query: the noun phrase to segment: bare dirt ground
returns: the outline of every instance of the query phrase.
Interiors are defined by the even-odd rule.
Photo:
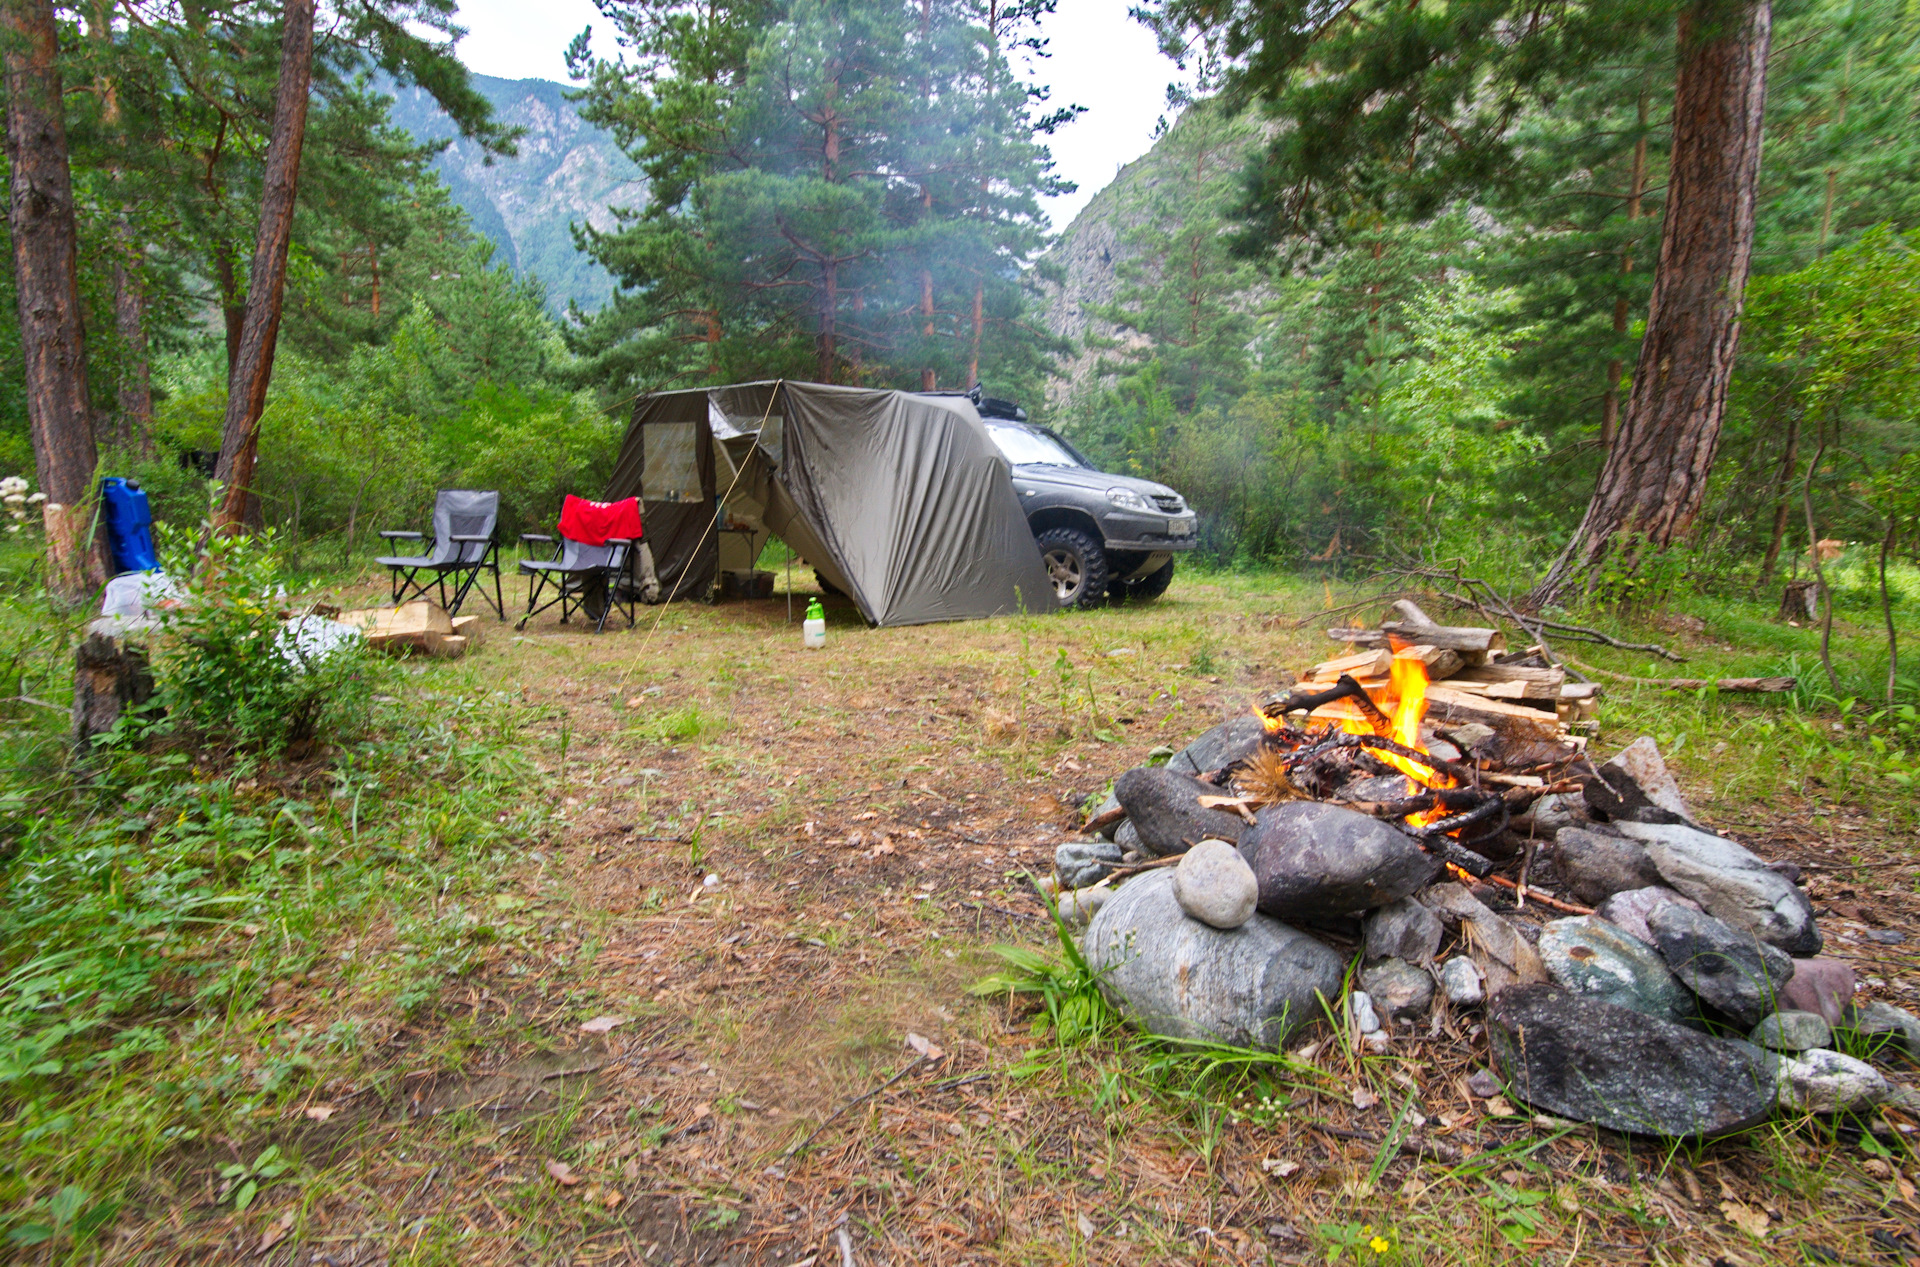
[[[1471,1015],[1442,1016],[1382,1057],[1361,1059],[1325,1035],[1293,1063],[1219,1067],[1139,1046],[1124,1032],[1066,1047],[1035,1031],[1033,1004],[966,992],[999,965],[995,943],[1054,949],[1052,926],[1024,876],[1045,874],[1085,800],[1159,744],[1178,745],[1325,653],[1323,637],[1266,619],[1290,601],[1244,582],[1185,580],[1151,607],[920,629],[864,630],[838,606],[826,650],[805,651],[783,601],[643,610],[640,629],[600,635],[538,621],[521,636],[495,625],[481,654],[425,670],[432,692],[517,700],[549,825],[489,895],[500,939],[479,965],[411,1019],[379,1017],[382,1056],[356,1078],[323,1085],[263,1132],[298,1153],[309,1178],[248,1212],[157,1228],[146,1258],[298,1264],[463,1262],[781,1264],[1280,1262],[1902,1262],[1920,1254],[1903,1115],[1880,1137],[1850,1125],[1786,1123],[1708,1147],[1677,1149],[1547,1120],[1466,1084],[1486,1062],[1486,1039]],[[1817,865],[1812,883],[1832,951],[1852,957],[1873,992],[1910,1005],[1919,974],[1907,946],[1872,941],[1870,929],[1920,929],[1905,842],[1879,810],[1787,799],[1705,807],[1766,853]],[[1634,736],[1604,733],[1601,752]]]

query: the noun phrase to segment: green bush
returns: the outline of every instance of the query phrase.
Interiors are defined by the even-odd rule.
[[[167,636],[156,642],[157,698],[171,727],[188,729],[197,737],[271,755],[318,740],[351,737],[365,728],[377,666],[362,642],[341,647],[324,656],[307,656],[285,628],[286,570],[272,530],[254,536],[210,538],[203,558],[195,558],[200,533],[161,523],[156,534],[168,575],[184,579],[184,602],[161,615]]]

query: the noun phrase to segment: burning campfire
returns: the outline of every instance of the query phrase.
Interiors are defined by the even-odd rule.
[[[1920,1019],[1855,1007],[1830,968],[1803,969],[1822,944],[1794,867],[1772,865],[1699,824],[1647,738],[1600,765],[1586,751],[1598,687],[1573,680],[1537,646],[1513,653],[1499,629],[1442,626],[1403,600],[1377,629],[1333,629],[1346,653],[1311,667],[1292,688],[1200,736],[1163,766],[1127,770],[1087,829],[1105,836],[1060,846],[1054,883],[1064,916],[1088,922],[1084,950],[1114,1005],[1143,1028],[1181,1037],[1273,1047],[1337,1003],[1355,1047],[1379,1054],[1415,1037],[1414,1025],[1432,1009],[1485,1008],[1486,1030],[1509,1093],[1548,1112],[1633,1132],[1693,1136],[1749,1126],[1783,1104],[1800,1112],[1868,1108],[1894,1092],[1874,1068],[1826,1046],[1835,1030],[1902,1032],[1920,1052]]]

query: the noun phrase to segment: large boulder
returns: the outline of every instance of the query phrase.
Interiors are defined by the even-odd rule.
[[[1551,979],[1570,991],[1668,1021],[1685,1024],[1694,1019],[1697,1009],[1684,987],[1653,948],[1616,927],[1591,915],[1555,920],[1544,927],[1537,949]]]
[[[1617,893],[1658,885],[1662,878],[1642,845],[1619,835],[1587,828],[1565,827],[1558,832],[1553,843],[1552,863],[1564,886],[1582,903],[1594,907]]]
[[[1405,833],[1364,814],[1319,802],[1295,801],[1264,808],[1240,839],[1240,846],[1259,882],[1259,909],[1281,918],[1315,918],[1337,916],[1385,905],[1420,890],[1440,872],[1442,864]]]
[[[1109,1000],[1136,1025],[1160,1035],[1274,1049],[1294,1031],[1322,1016],[1323,1000],[1338,999],[1344,973],[1343,957],[1317,940],[1259,913],[1238,929],[1223,932],[1186,916],[1173,893],[1173,875],[1162,869],[1129,880],[1096,915],[1083,940],[1084,951]]]
[[[1183,911],[1189,916],[1217,929],[1230,930],[1244,925],[1256,910],[1258,885],[1251,869],[1234,845],[1218,840],[1200,841],[1185,854],[1174,869],[1174,894]]]
[[[1744,1030],[1750,1030],[1779,1007],[1782,990],[1795,971],[1793,959],[1783,952],[1711,916],[1673,903],[1657,907],[1647,919],[1660,954],[1674,973],[1705,1002],[1726,1015]]]
[[[1817,956],[1822,946],[1808,898],[1792,882],[1739,844],[1686,825],[1625,822],[1617,823],[1618,830],[1642,843],[1664,883],[1699,902],[1709,914],[1796,957]]]
[[[1678,784],[1664,762],[1652,737],[1643,735],[1636,739],[1604,764],[1600,771],[1612,783],[1618,783],[1612,776],[1617,772],[1629,780],[1647,802],[1686,821],[1693,821],[1694,815],[1681,793]]]
[[[1156,857],[1181,853],[1198,841],[1215,838],[1237,844],[1246,825],[1237,814],[1200,807],[1198,797],[1220,795],[1220,790],[1189,776],[1162,768],[1142,767],[1126,771],[1115,784],[1115,793],[1133,825],[1142,849]]]
[[[1718,1038],[1550,984],[1514,986],[1495,997],[1487,1013],[1494,1052],[1514,1093],[1531,1105],[1557,1115],[1628,1133],[1683,1138],[1718,1135],[1758,1125],[1773,1110],[1779,1095],[1779,1058],[1743,1041]]]
[[[1259,718],[1250,713],[1237,715],[1207,730],[1170,758],[1163,768],[1174,773],[1192,776],[1208,773],[1251,753],[1266,732]],[[1119,806],[1121,801],[1110,792],[1095,814],[1103,814]],[[1118,839],[1118,827],[1108,830],[1109,838]]]

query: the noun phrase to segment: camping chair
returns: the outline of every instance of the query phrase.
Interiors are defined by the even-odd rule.
[[[437,496],[432,520],[434,544],[431,554],[416,557],[382,556],[375,561],[389,569],[392,599],[396,605],[412,597],[426,597],[429,584],[436,586],[441,607],[455,615],[483,572],[492,572],[496,594],[488,601],[483,585],[478,592],[504,622],[504,604],[500,586],[496,530],[500,494],[495,491],[443,490]],[[422,532],[383,531],[378,535],[389,541],[423,541]],[[446,601],[448,580],[454,581],[453,602]]]
[[[623,610],[630,628],[636,624],[635,539],[610,537],[603,545],[588,545],[556,531],[556,535],[521,533],[522,547],[542,543],[556,546],[552,557],[544,560],[528,559],[519,562],[520,571],[531,578],[527,612],[514,627],[522,630],[533,617],[558,604],[563,625],[577,612],[595,621],[595,633],[603,632],[608,616],[617,608]],[[539,600],[550,587],[553,593],[544,603]]]

